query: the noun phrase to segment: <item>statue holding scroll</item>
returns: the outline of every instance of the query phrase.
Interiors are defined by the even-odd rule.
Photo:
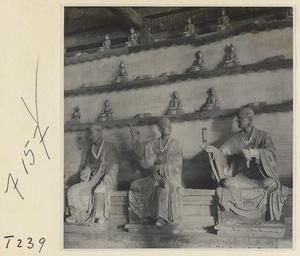
[[[70,187],[67,192],[68,205],[70,216],[66,218],[66,222],[78,222],[91,221],[103,224],[109,217],[109,209],[105,208],[107,204],[105,204],[106,197],[110,190],[116,190],[117,186],[117,178],[119,167],[119,163],[116,150],[113,145],[103,140],[102,135],[102,128],[98,125],[93,125],[90,129],[90,138],[93,144],[92,145],[88,152],[84,169],[80,173],[81,182]]]
[[[213,172],[216,179],[220,186],[217,190],[220,205],[226,210],[230,210],[243,217],[254,218],[260,217],[266,213],[266,220],[280,220],[282,207],[287,195],[287,188],[281,185],[277,174],[276,163],[275,147],[269,134],[254,127],[253,124],[254,112],[249,108],[242,108],[239,112],[236,119],[238,126],[241,130],[235,134],[230,138],[218,149],[212,146],[206,146],[205,149],[208,154]]]
[[[158,129],[162,136],[144,144],[140,140],[140,133],[132,126],[130,130],[132,137],[132,142],[133,150],[143,168],[149,169],[149,175],[145,178],[136,180],[131,183],[131,187],[129,193],[129,202],[131,211],[142,220],[154,220],[156,226],[161,226],[167,224],[179,224],[181,220],[182,199],[183,189],[181,185],[182,166],[183,156],[182,148],[180,142],[171,137],[172,127],[170,120],[166,118],[161,118],[158,122]]]

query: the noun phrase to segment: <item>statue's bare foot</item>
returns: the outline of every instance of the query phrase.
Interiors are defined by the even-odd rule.
[[[72,215],[66,218],[66,222],[71,223],[77,222],[77,217],[74,215]]]
[[[163,226],[164,225],[168,223],[162,218],[160,218],[156,221],[155,225],[159,227]]]

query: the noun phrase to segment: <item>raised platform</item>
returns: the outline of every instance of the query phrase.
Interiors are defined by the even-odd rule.
[[[284,237],[286,226],[285,228],[284,221],[284,217],[282,217],[280,221],[272,222],[268,221],[264,221],[264,215],[260,218],[252,219],[241,217],[237,215],[230,211],[218,211],[218,223],[215,227],[218,235],[226,235],[236,237],[269,237],[280,238]]]
[[[64,223],[64,248],[83,249],[124,248],[292,248],[293,244],[292,235],[292,203],[293,201],[291,191],[284,205],[284,214],[285,230],[284,237],[271,237],[266,233],[262,236],[254,234],[245,236],[229,233],[225,231],[224,227],[233,223],[228,219],[217,223],[217,208],[214,190],[190,189],[184,189],[183,212],[183,218],[182,227],[173,229],[158,228],[152,225],[145,223],[129,223],[128,212],[128,191],[116,191],[112,193],[110,202],[111,206],[110,223],[106,230],[96,223]],[[216,224],[223,225],[223,232],[218,231],[218,235],[214,228]],[[251,220],[253,225],[260,224],[255,220]],[[237,231],[239,223],[235,223]],[[270,232],[267,230],[260,230],[263,232]],[[254,228],[251,232],[257,232]]]

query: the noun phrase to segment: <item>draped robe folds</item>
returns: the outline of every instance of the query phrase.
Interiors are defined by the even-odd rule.
[[[102,182],[106,185],[106,194],[111,190],[116,190],[117,186],[117,178],[119,167],[117,153],[113,145],[107,142],[103,141],[98,152],[94,152],[94,146],[92,146],[88,152],[85,167],[91,169],[91,178],[87,181],[83,181],[70,187],[67,194],[68,198],[68,203],[70,214],[76,216],[77,221],[87,221],[88,219],[93,220],[101,215],[104,217],[108,218],[108,209],[104,209],[98,204],[104,204],[104,202],[98,202],[95,200],[94,193],[96,187]],[[98,211],[104,211],[102,213]]]
[[[209,153],[209,157],[213,172],[218,182],[223,181],[223,187],[217,190],[221,205],[228,210],[230,207],[230,193],[235,190],[246,188],[253,188],[259,186],[267,191],[268,211],[270,220],[279,220],[281,215],[283,204],[287,196],[287,187],[281,185],[277,174],[276,165],[275,147],[269,134],[254,127],[248,141],[245,141],[242,135],[242,131],[237,132],[218,149],[214,148],[212,153]],[[249,148],[258,150],[258,158],[252,158],[248,166],[244,155],[242,149],[251,149]]]
[[[166,145],[166,148],[162,151],[160,148],[160,137],[144,145],[137,139],[132,142],[134,152],[139,158],[140,163],[142,167],[147,169],[154,165],[160,165],[159,171],[157,173],[150,175],[145,178],[133,181],[129,193],[129,201],[131,210],[143,220],[149,217],[156,219],[160,217],[170,223],[176,223],[181,222],[182,196],[181,176],[182,174],[182,164],[183,156],[181,144],[177,140],[170,138]]]

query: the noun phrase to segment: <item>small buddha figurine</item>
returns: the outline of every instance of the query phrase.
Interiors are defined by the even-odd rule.
[[[109,38],[109,36],[107,33],[105,36],[105,40],[103,41],[102,46],[103,47],[106,49],[110,49],[111,41]]]
[[[197,55],[197,58],[194,62],[190,70],[190,72],[198,71],[202,70],[206,70],[205,66],[205,62],[202,51],[200,50],[199,50],[196,55]]]
[[[79,111],[80,110],[78,106],[77,105],[74,109],[74,113],[72,113],[71,120],[68,122],[72,124],[80,123],[80,119],[81,115]]]
[[[233,45],[231,44],[229,47],[229,52],[226,57],[226,59],[223,66],[226,67],[240,66],[240,64],[236,54],[235,55],[235,50]]]
[[[201,109],[201,111],[207,111],[216,110],[220,109],[219,103],[217,97],[216,98],[216,93],[213,87],[209,89],[208,94],[209,95],[207,99],[205,104],[204,105]]]
[[[119,71],[118,69],[116,77],[113,82],[114,83],[124,82],[127,81],[127,71],[125,67],[125,65],[123,61],[124,60],[122,60],[119,65]]]
[[[229,23],[229,19],[225,12],[225,10],[223,7],[221,11],[222,16],[219,19],[219,25],[217,27],[217,31],[221,31],[229,29],[231,27]]]
[[[135,33],[135,29],[133,27],[130,29],[130,33],[131,33],[129,37],[128,38],[128,46],[134,46],[138,45],[137,39],[138,41],[138,36],[136,32]]]
[[[191,19],[189,16],[187,19],[188,23],[187,26],[186,24],[184,28],[185,32],[184,30],[184,35],[187,37],[193,35],[191,34],[195,34],[195,28],[193,24],[191,23]]]
[[[98,52],[102,52],[110,49],[111,41],[109,38],[109,36],[107,33],[105,36],[105,40],[103,42],[101,47],[99,47]]]
[[[171,100],[168,111],[167,110],[167,115],[178,114],[183,114],[184,112],[183,108],[182,110],[182,105],[181,101],[179,97],[179,93],[176,91],[174,91],[173,96],[174,98]]]
[[[108,120],[113,119],[112,114],[113,116],[113,112],[112,109],[110,105],[110,102],[107,98],[104,103],[104,107],[101,112],[99,116],[97,121],[104,121]]]

